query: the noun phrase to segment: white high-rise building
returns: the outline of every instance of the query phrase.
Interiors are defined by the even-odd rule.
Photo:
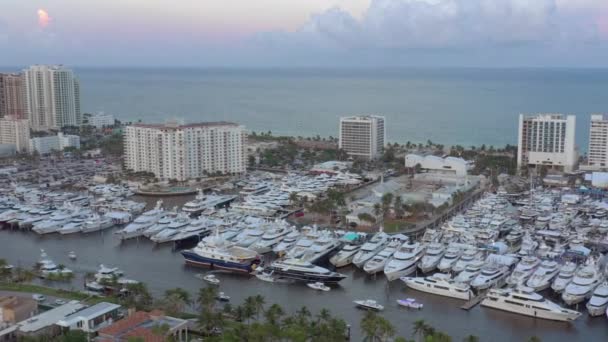
[[[9,117],[0,118],[0,144],[8,144],[15,145],[16,152],[24,153],[28,152],[29,148],[30,132],[29,124],[28,120],[15,118],[8,116]]]
[[[171,123],[167,124],[135,124],[126,128],[125,133],[125,167],[136,172],[143,171],[152,172],[160,179],[166,180],[170,179],[183,180],[201,177],[218,172],[225,174],[241,174],[246,172],[247,160],[246,148],[247,134],[244,127],[235,123],[223,122],[210,122],[181,125]]]
[[[60,66],[35,65],[23,71],[25,84],[25,94],[27,110],[27,115],[33,130],[41,130],[56,129],[67,126],[79,126],[81,123],[80,94],[79,83],[71,70]]]
[[[520,113],[519,122],[518,151],[517,157],[518,169],[527,166],[545,166],[566,171],[571,171],[576,168],[578,161],[578,156],[575,144],[575,139],[576,117],[572,115],[565,116],[560,114],[540,114],[532,116],[526,116]]]
[[[369,115],[361,116],[343,117],[340,119],[339,136],[339,148],[343,150],[353,157],[370,160],[378,158],[382,155],[384,146],[386,140],[385,133],[385,118],[381,116]]]
[[[608,168],[608,115],[594,114],[591,116],[589,136],[588,157],[588,167],[591,169],[603,169]]]

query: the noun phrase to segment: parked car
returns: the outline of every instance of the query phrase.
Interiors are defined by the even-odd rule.
[[[35,300],[39,302],[43,302],[47,299],[46,298],[44,295],[38,294],[34,294],[33,293],[32,298]]]

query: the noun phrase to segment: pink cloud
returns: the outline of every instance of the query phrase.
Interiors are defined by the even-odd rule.
[[[37,13],[38,17],[38,23],[41,29],[42,28],[46,28],[50,23],[50,22],[52,19],[49,15],[47,11],[43,9],[38,9]]]

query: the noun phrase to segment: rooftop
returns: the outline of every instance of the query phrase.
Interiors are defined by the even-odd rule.
[[[19,331],[26,332],[35,332],[48,326],[55,324],[59,321],[63,319],[67,316],[85,307],[85,306],[78,301],[71,301],[65,304],[28,319],[19,323],[20,327]]]
[[[216,127],[227,126],[238,127],[239,124],[231,122],[221,121],[216,122],[205,122],[185,124],[168,123],[156,124],[137,123],[132,125],[132,127],[148,128],[161,129],[180,129],[197,128]]]
[[[164,341],[164,337],[152,333],[152,329],[156,326],[168,325],[170,330],[187,323],[187,321],[181,319],[165,316],[159,311],[147,312],[139,311],[100,330],[99,329],[100,341],[114,341],[108,338],[110,336],[115,339],[126,339],[130,337],[143,337],[146,342]]]
[[[121,307],[120,305],[105,302],[101,302],[90,307],[84,309],[80,311],[74,313],[66,317],[57,323],[57,324],[61,326],[68,327],[79,321],[84,320],[90,320],[117,309]]]

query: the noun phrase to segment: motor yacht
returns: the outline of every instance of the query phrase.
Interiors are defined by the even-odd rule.
[[[177,214],[174,212],[172,212],[162,216],[159,220],[148,228],[143,231],[142,235],[148,238],[150,238],[167,228],[170,223],[174,220]]]
[[[46,234],[55,232],[63,227],[67,223],[69,222],[74,215],[69,211],[61,210],[54,213],[46,220],[41,221],[35,224],[32,229],[35,232],[39,234]]]
[[[526,285],[531,288],[537,292],[544,290],[550,287],[552,283],[554,278],[559,274],[559,268],[557,262],[549,260],[543,260],[540,265],[534,272],[531,277],[527,280]]]
[[[330,258],[330,263],[336,267],[344,267],[351,264],[354,257],[356,253],[360,250],[361,246],[360,244],[349,244],[344,245],[340,251]]]
[[[89,233],[98,231],[108,229],[114,226],[112,219],[106,216],[101,216],[96,214],[86,220],[82,223],[81,232],[84,233]]]
[[[364,264],[363,269],[366,273],[371,274],[375,274],[383,271],[386,264],[400,245],[400,241],[395,240],[390,242],[385,248],[376,255],[369,260]]]
[[[278,227],[280,228],[271,229],[267,231],[262,235],[261,239],[256,242],[249,247],[261,254],[270,253],[274,247],[280,243],[282,239],[292,232],[293,230],[289,229],[285,227]]]
[[[587,302],[586,306],[590,316],[599,316],[603,315],[607,311],[608,305],[608,282],[604,282],[598,286],[594,291],[589,301]]]
[[[253,271],[260,262],[260,257],[258,253],[252,250],[240,246],[236,246],[225,240],[219,235],[219,231],[216,230],[216,233],[203,239],[195,248],[189,250],[185,250],[181,252],[187,264],[198,266],[221,269],[231,271],[249,273]]]
[[[234,240],[236,245],[242,247],[249,247],[256,243],[259,239],[260,240],[265,233],[264,229],[258,227],[252,228],[254,227],[246,229],[237,236]]]
[[[427,273],[433,271],[437,267],[445,253],[445,248],[443,244],[438,242],[430,243],[426,250],[425,254],[418,263],[418,267],[423,273]]]
[[[303,258],[312,263],[315,263],[323,261],[327,261],[326,257],[340,246],[340,241],[333,236],[329,231],[325,231],[318,237],[308,251],[304,254]]]
[[[397,249],[391,258],[386,264],[384,268],[384,273],[387,279],[391,281],[410,274],[416,270],[417,264],[423,256],[425,252],[425,247],[417,242],[405,242]]]
[[[507,284],[511,286],[524,285],[536,270],[539,266],[541,262],[537,257],[531,256],[524,256],[507,279]]]
[[[203,236],[207,235],[211,232],[209,220],[202,218],[197,218],[199,219],[192,220],[189,225],[181,229],[175,234],[171,237],[171,241],[178,242],[194,239],[199,239]]]
[[[604,280],[604,276],[600,271],[594,261],[590,261],[585,265],[579,268],[576,272],[571,282],[566,287],[562,295],[563,301],[568,305],[572,305],[577,304],[591,297],[596,287]]]
[[[358,308],[367,309],[365,310],[382,311],[385,307],[378,303],[374,300],[368,299],[364,300],[355,300],[354,302]]]
[[[381,251],[388,242],[388,235],[382,232],[379,232],[373,236],[370,240],[364,243],[359,251],[355,255],[352,262],[356,266],[360,268],[369,260],[374,256]]]
[[[297,281],[302,281],[308,283],[321,282],[326,284],[331,283],[337,283],[347,277],[344,275],[313,264],[307,261],[299,259],[283,259],[281,260],[276,260],[266,267],[274,276]]]
[[[37,265],[39,269],[41,278],[50,278],[54,276],[65,276],[69,275],[73,273],[73,271],[60,265],[55,264],[48,256],[45,251],[46,250],[41,250],[41,256],[39,261]]]
[[[501,266],[497,264],[487,264],[482,267],[481,272],[471,281],[470,286],[476,290],[482,290],[487,289],[493,287],[501,287],[505,285],[509,270],[507,266]]]
[[[454,279],[457,282],[469,284],[480,274],[482,269],[485,264],[485,262],[481,260],[475,260],[469,263],[468,263],[464,270],[457,275]]]
[[[475,248],[466,248],[463,252],[461,256],[454,264],[451,270],[455,273],[460,273],[470,264],[477,261],[481,261],[481,252]]]
[[[573,310],[566,309],[544,298],[530,288],[526,287],[516,287],[518,288],[498,289],[491,289],[484,300],[482,300],[481,305],[487,307],[532,317],[550,320],[561,321],[573,321],[580,317],[581,313]]]
[[[174,236],[182,231],[191,224],[192,220],[185,214],[180,214],[163,230],[162,230],[150,238],[150,240],[156,243],[163,243],[171,241]]]
[[[66,223],[59,229],[56,231],[63,235],[75,233],[80,232],[82,229],[83,224],[85,220],[85,218],[79,217],[73,217],[70,221]]]
[[[561,266],[558,275],[554,279],[551,285],[552,290],[557,293],[562,293],[566,287],[573,279],[577,269],[577,265],[572,262],[567,262]]]
[[[462,250],[459,246],[451,245],[447,249],[444,255],[437,266],[437,269],[441,272],[447,273],[451,271],[453,267],[462,255]]]
[[[159,200],[156,205],[154,209],[145,212],[134,220],[134,221],[121,230],[116,232],[120,237],[121,240],[124,240],[138,237],[142,235],[145,230],[155,224],[162,217],[164,213],[164,209],[162,207],[162,202],[163,201]]]
[[[461,283],[453,280],[449,274],[436,273],[430,276],[424,277],[402,277],[401,280],[410,288],[423,292],[460,299],[467,300],[473,298],[473,294],[469,285],[465,283]]]
[[[300,258],[311,248],[314,243],[314,239],[310,238],[312,237],[306,236],[308,237],[303,237],[298,240],[293,247],[286,252],[285,255],[286,258]]]
[[[290,231],[279,243],[272,248],[272,251],[276,254],[280,256],[283,255],[296,244],[301,235],[298,231],[294,229],[294,230]]]

